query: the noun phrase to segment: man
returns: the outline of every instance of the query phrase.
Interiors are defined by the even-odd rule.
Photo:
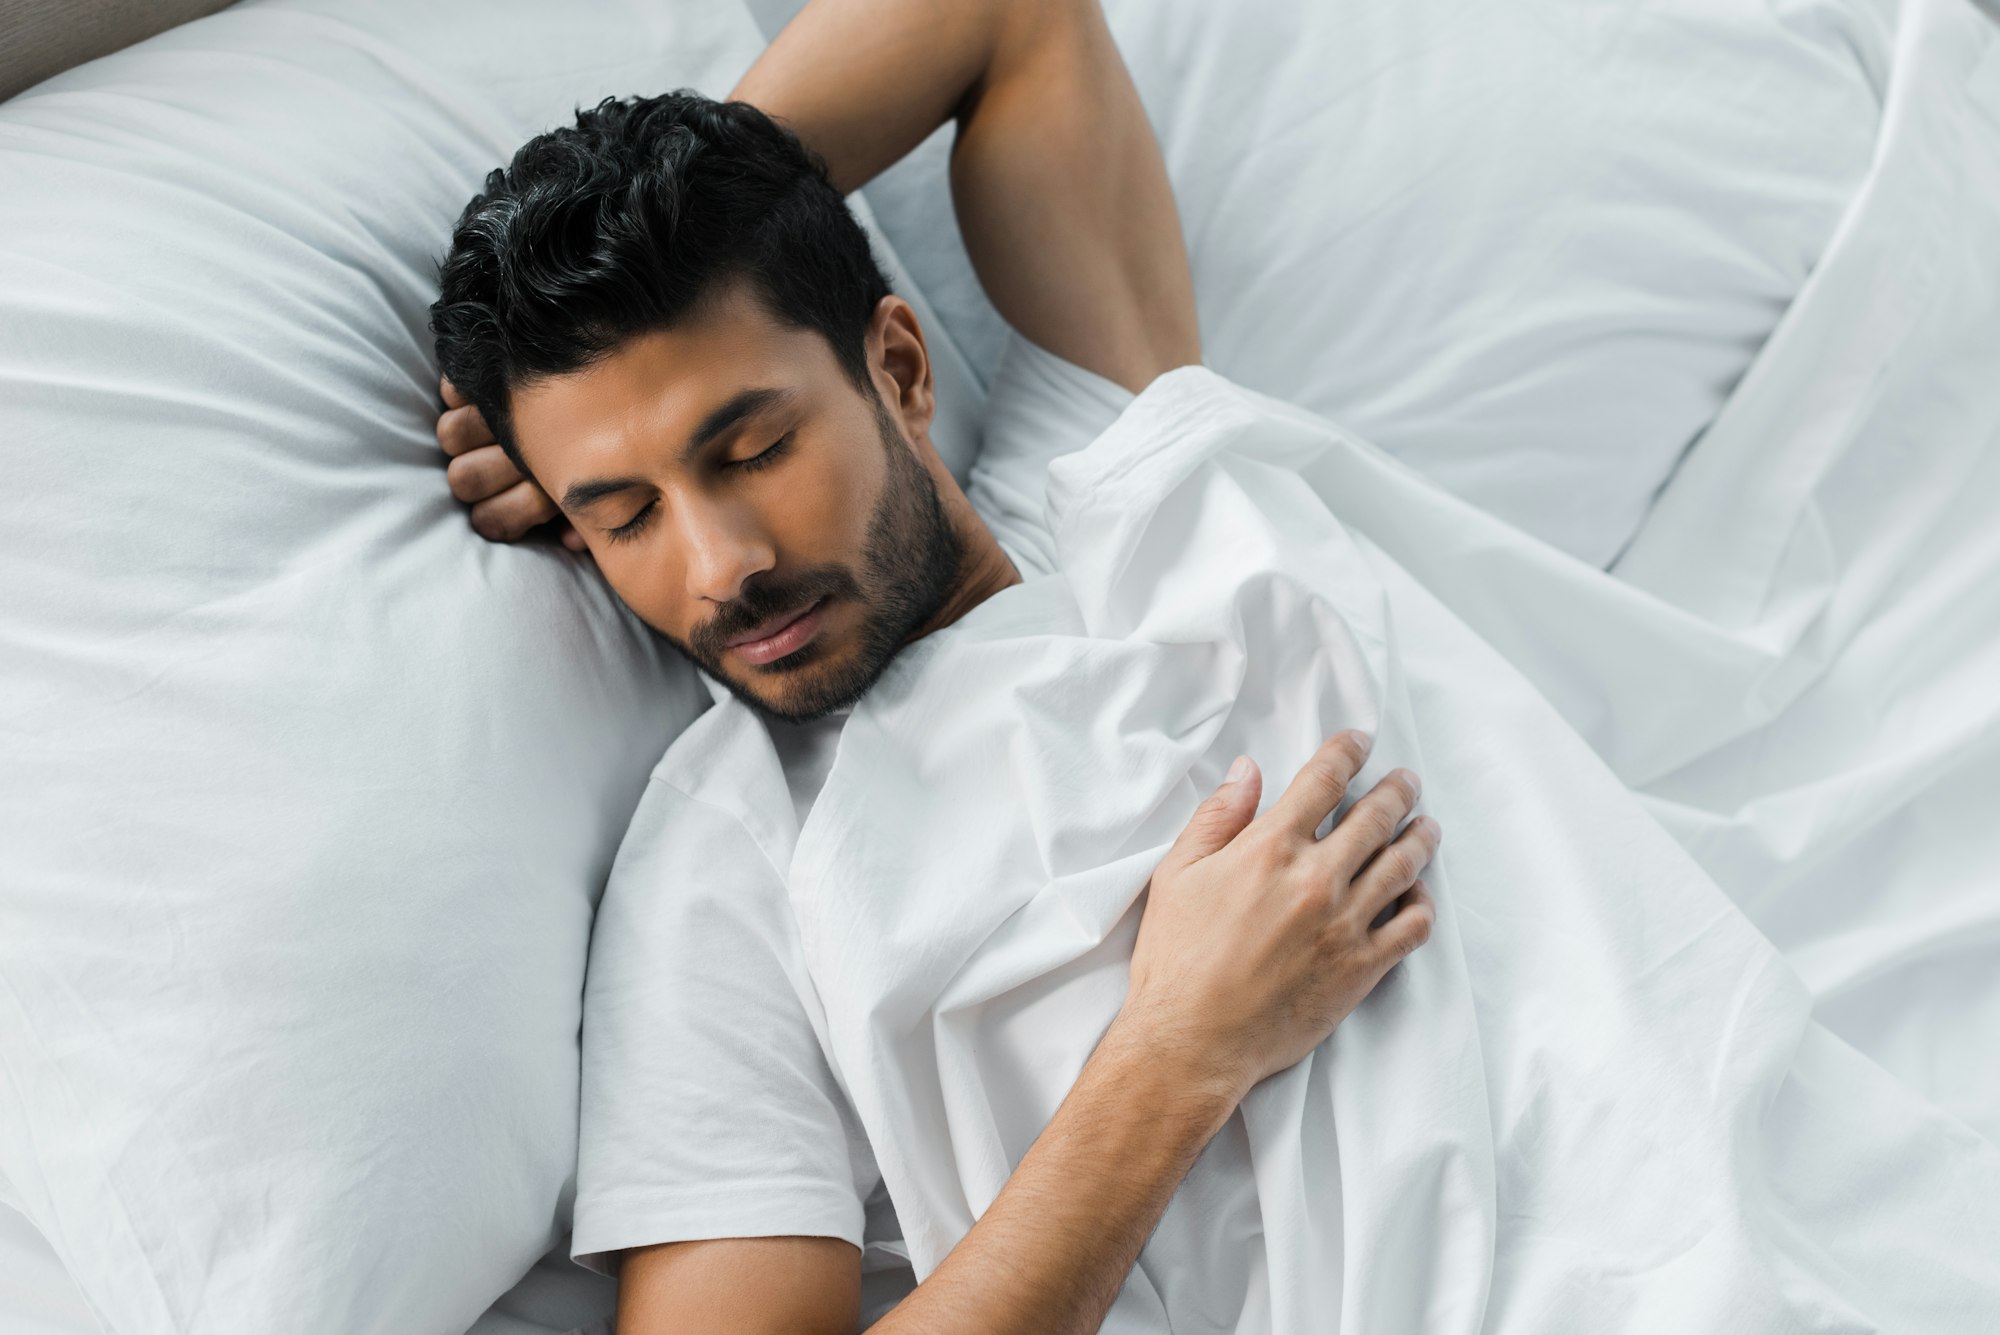
[[[1201,356],[1185,252],[1159,150],[1094,0],[981,0],[940,8],[904,0],[814,0],[749,71],[727,105],[685,96],[604,105],[525,147],[460,219],[434,317],[450,409],[438,423],[452,486],[484,535],[506,541],[554,518],[630,607],[766,721],[802,824],[830,762],[842,718],[902,650],[1021,582],[1022,549],[1008,550],[969,502],[931,445],[932,379],[923,333],[908,305],[888,292],[838,194],[868,181],[948,118],[958,122],[951,181],[968,252],[997,308],[1033,344],[1131,393]],[[1252,1085],[1310,1051],[1430,929],[1433,908],[1418,876],[1437,845],[1435,822],[1410,821],[1416,779],[1399,770],[1316,839],[1366,757],[1366,740],[1349,733],[1331,739],[1262,817],[1257,769],[1242,759],[1154,873],[1123,1007],[1058,1110],[979,1221],[877,1330],[1095,1330],[1184,1174]],[[800,988],[778,907],[727,922],[749,953],[694,943],[662,968],[697,995],[722,995],[737,978],[702,978],[753,957],[774,984],[745,993],[780,1010],[736,1017],[755,1028],[738,1072],[702,1073],[743,1093],[739,1120],[658,1118],[661,1151],[703,1148],[667,1201],[641,1204],[620,1241],[621,1332],[852,1330],[861,1306],[861,1208],[880,1204],[851,1115],[784,983]],[[778,1155],[797,1162],[785,1186],[758,1179],[755,1164]],[[585,1180],[578,1215],[599,1208]]]

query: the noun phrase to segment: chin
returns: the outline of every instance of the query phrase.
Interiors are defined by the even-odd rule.
[[[766,712],[791,722],[804,722],[853,703],[862,692],[843,680],[848,675],[839,661],[832,661],[817,641],[782,659],[755,669],[747,680],[724,677],[737,695]]]

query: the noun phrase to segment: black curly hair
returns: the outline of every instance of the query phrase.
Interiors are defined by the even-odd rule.
[[[647,98],[610,98],[576,115],[576,123],[529,139],[506,167],[493,171],[459,217],[439,273],[440,294],[429,315],[441,371],[482,414],[511,459],[526,474],[511,429],[509,394],[524,383],[581,369],[637,334],[673,326],[722,280],[745,278],[777,319],[822,334],[856,387],[872,395],[863,342],[875,307],[890,291],[863,230],[827,177],[825,165],[793,133],[747,103],[718,101],[683,90]]]

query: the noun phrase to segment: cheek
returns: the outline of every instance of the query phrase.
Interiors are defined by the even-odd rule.
[[[774,469],[761,497],[779,543],[781,567],[798,568],[830,563],[858,568],[873,507],[886,475],[886,461],[871,420],[865,428],[851,426],[842,437],[800,459],[795,470]]]
[[[681,556],[671,539],[620,546],[601,544],[593,552],[600,574],[625,605],[653,628],[677,640],[686,640],[692,627],[692,605],[687,594]]]

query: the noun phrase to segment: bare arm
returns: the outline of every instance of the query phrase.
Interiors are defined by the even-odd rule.
[[[1165,1059],[1144,1036],[1114,1024],[1052,1119],[991,1207],[940,1268],[872,1329],[880,1335],[1006,1332],[1095,1331],[1182,1177],[1239,1101],[1225,1080]],[[621,1269],[617,1329],[624,1335],[685,1332],[689,1335],[848,1335],[856,1326],[859,1303],[859,1253],[842,1239],[787,1237],[664,1244],[630,1252]]]
[[[1417,798],[1414,777],[1399,771],[1362,798],[1323,840],[1313,831],[1338,804],[1366,754],[1360,739],[1345,733],[1326,744],[1267,813],[1253,820],[1262,784],[1254,768],[1204,803],[1154,875],[1135,948],[1127,1000],[1062,1105],[987,1210],[935,1271],[873,1329],[885,1335],[1079,1334],[1097,1329],[1189,1165],[1254,1083],[1301,1060],[1407,954],[1428,938],[1434,909],[1418,876],[1435,850],[1438,830],[1426,817],[1395,833]],[[689,1241],[644,1250],[621,1277],[620,1335],[709,1332],[844,1332],[854,1328],[859,1259],[846,1242],[809,1239]],[[1379,928],[1370,924],[1393,904],[1396,910]]]
[[[1201,360],[1192,284],[1172,192],[1157,144],[1096,0],[813,0],[778,37],[732,92],[787,123],[826,160],[837,187],[852,191],[898,160],[948,119],[958,122],[950,174],[957,217],[978,276],[997,309],[1027,338],[1136,392],[1163,371]]]

